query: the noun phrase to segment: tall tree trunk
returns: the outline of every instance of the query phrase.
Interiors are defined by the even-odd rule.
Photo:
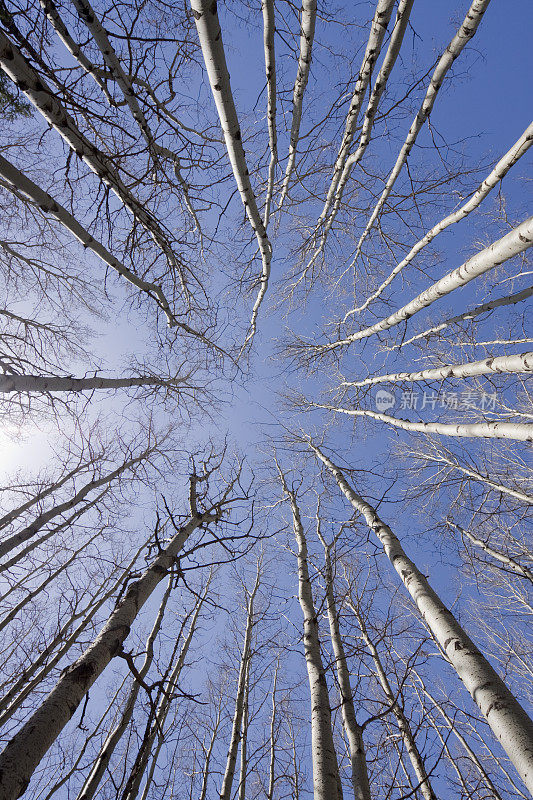
[[[109,378],[96,376],[84,378],[30,375],[10,375],[0,375],[0,393],[22,392],[27,393],[35,392],[39,393],[72,392],[76,393],[101,389],[116,389],[148,386],[171,387],[176,387],[184,382],[179,379],[167,379],[150,376],[145,376],[126,378]]]
[[[234,714],[225,770],[219,795],[221,800],[231,800],[232,794],[232,788],[237,758],[239,743],[241,737],[246,688],[247,673],[251,656],[251,646],[254,623],[254,602],[260,584],[261,572],[261,565],[258,561],[256,580],[252,591],[247,598],[247,612],[245,634],[242,649],[235,701]]]
[[[383,546],[386,555],[397,572],[443,651],[474,700],[529,790],[533,792],[533,722],[525,711],[431,587],[425,577],[407,556],[397,538],[369,504],[352,489],[340,469],[316,446],[309,442],[311,448],[317,457],[328,469],[355,510],[362,515]]]
[[[343,382],[342,386],[361,387],[386,382],[394,383],[444,380],[448,378],[456,378],[475,377],[488,374],[513,373],[525,373],[533,371],[533,351],[525,353],[486,358],[478,361],[425,369],[414,372],[401,372],[382,375],[355,382]]]
[[[374,662],[376,676],[381,686],[386,699],[396,719],[399,731],[402,738],[414,771],[420,789],[425,800],[436,800],[436,796],[433,790],[425,765],[424,760],[419,750],[408,720],[391,686],[375,645],[369,635],[363,618],[356,604],[349,596],[346,601],[356,617],[364,640]]]
[[[324,547],[326,596],[328,619],[341,700],[341,712],[350,755],[352,783],[355,800],[367,800],[371,798],[362,728],[357,723],[349,672],[341,633],[338,613],[336,605],[333,572],[331,560],[331,545],[327,544],[317,525],[317,533]]]
[[[533,144],[533,123],[531,123],[515,144],[511,148],[499,161],[478,187],[471,198],[458,209],[433,226],[430,231],[412,247],[410,251],[394,268],[388,277],[367,299],[362,305],[350,312],[350,314],[362,312],[375,300],[379,297],[400,271],[406,266],[429,244],[443,231],[453,224],[460,222],[481,204],[486,197],[505,176],[511,168],[529,149]]]
[[[387,423],[393,426],[409,431],[439,434],[447,436],[474,438],[498,438],[522,441],[533,441],[533,424],[514,423],[497,421],[478,423],[459,423],[421,422],[423,421],[414,422],[365,409],[349,409],[341,407],[312,403],[312,407],[321,408],[355,417],[366,417]]]
[[[311,583],[309,575],[307,555],[307,544],[295,493],[288,488],[283,472],[279,471],[284,493],[289,497],[293,520],[293,530],[298,549],[298,565],[299,599],[304,619],[304,642],[305,656],[310,688],[312,753],[314,800],[341,800],[339,793],[340,781],[333,736],[328,688],[321,656],[317,614],[315,610]]]
[[[119,722],[115,726],[108,734],[78,795],[77,800],[92,800],[117,745],[127,729],[132,718],[141,686],[137,678],[133,678],[131,685]],[[176,577],[171,570],[168,582],[168,586],[163,596],[152,628],[146,643],[144,660],[138,672],[138,676],[142,681],[146,676],[153,661],[155,642],[161,628],[165,611]]]

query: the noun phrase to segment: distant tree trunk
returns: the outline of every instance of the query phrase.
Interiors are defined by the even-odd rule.
[[[369,635],[363,618],[357,606],[349,596],[346,602],[352,610],[358,621],[362,636],[374,662],[376,676],[381,686],[386,699],[397,721],[398,728],[404,743],[423,797],[427,800],[438,800],[434,792],[421,754],[419,750],[408,720],[403,709],[393,691],[375,645]]]
[[[363,732],[357,722],[354,704],[353,694],[344,646],[340,629],[339,617],[336,605],[332,563],[331,562],[331,545],[328,545],[317,526],[317,533],[324,547],[325,559],[325,575],[327,610],[332,644],[341,700],[341,711],[350,755],[352,784],[355,800],[371,800]]]
[[[249,665],[252,636],[254,624],[254,601],[259,588],[261,573],[260,564],[258,563],[256,580],[253,588],[247,599],[247,613],[245,633],[241,655],[232,728],[226,763],[225,771],[220,792],[220,800],[231,800],[232,794],[232,788],[235,771],[239,742],[242,732],[242,725],[245,701],[247,672]]]

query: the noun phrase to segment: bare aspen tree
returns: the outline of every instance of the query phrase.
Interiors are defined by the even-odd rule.
[[[240,661],[235,700],[234,713],[225,769],[219,794],[221,800],[231,800],[239,743],[242,737],[242,729],[248,683],[249,667],[251,656],[251,647],[254,624],[254,603],[260,585],[261,573],[261,564],[258,560],[256,578],[251,592],[246,591],[246,625]]]
[[[339,615],[336,604],[331,549],[335,546],[335,542],[327,543],[320,529],[320,510],[318,506],[317,513],[317,535],[324,548],[326,596],[327,610],[332,645],[335,658],[335,665],[341,698],[341,711],[350,753],[352,784],[355,800],[370,800],[370,791],[364,741],[362,728],[357,723],[354,701],[346,655],[340,628]]]
[[[282,208],[287,195],[292,173],[295,165],[303,107],[303,99],[309,76],[316,22],[317,6],[316,0],[302,0],[300,15],[300,48],[297,73],[294,85],[292,104],[292,117],[290,133],[290,142],[288,159],[278,206],[278,210]]]
[[[243,147],[241,131],[233,98],[216,5],[208,0],[190,0],[194,16],[207,72],[220,121],[228,154],[237,186],[250,223],[256,237],[262,260],[262,273],[260,279],[260,288],[252,312],[248,342],[255,335],[257,316],[268,287],[271,267],[272,247],[258,209],[255,195],[251,185]]]
[[[278,471],[284,494],[289,498],[293,521],[293,529],[298,549],[299,600],[304,618],[304,641],[305,655],[310,687],[313,777],[314,795],[315,800],[340,800],[342,789],[339,793],[340,780],[333,738],[328,688],[321,656],[317,614],[315,609],[307,559],[307,544],[295,493],[289,489],[284,475],[278,466]]]
[[[398,539],[370,505],[354,492],[339,469],[317,446],[309,442],[311,449],[332,474],[338,485],[356,511],[361,513],[384,547],[385,553],[415,602],[426,623],[435,636],[446,657],[461,679],[528,788],[533,789],[531,763],[533,756],[533,723],[522,707],[436,594],[416,566],[406,555]]]

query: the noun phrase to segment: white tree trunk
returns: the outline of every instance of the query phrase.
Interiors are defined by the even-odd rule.
[[[108,90],[104,79],[101,78],[99,69],[87,58],[79,45],[74,41],[61,17],[55,4],[54,0],[40,0],[41,6],[46,16],[59,38],[63,44],[82,68],[93,78],[95,82],[104,94],[109,104],[114,106],[114,102]]]
[[[307,559],[307,543],[295,494],[288,489],[284,476],[279,472],[284,491],[289,498],[293,517],[293,529],[298,549],[299,599],[304,618],[304,645],[311,699],[311,728],[314,800],[339,800],[339,788],[340,782],[333,738],[328,688],[321,656],[317,614],[315,609]]]
[[[433,433],[447,436],[481,438],[500,438],[521,441],[533,441],[533,424],[512,423],[496,421],[490,422],[456,424],[433,422],[413,422],[377,412],[360,409],[353,409],[317,404],[311,404],[317,408],[322,408],[356,417],[367,417],[381,421],[402,429],[416,432]]]
[[[361,387],[384,382],[399,383],[404,381],[409,382],[443,380],[449,378],[458,378],[473,377],[496,373],[525,373],[533,371],[533,352],[487,358],[474,362],[468,362],[463,364],[449,365],[421,370],[416,372],[406,372],[392,373],[354,382],[343,382],[342,386]]]
[[[325,556],[325,576],[327,609],[330,632],[341,699],[341,712],[350,754],[352,785],[355,800],[370,800],[371,798],[362,728],[357,723],[349,672],[340,629],[338,614],[336,606],[330,548],[318,530],[324,548]]]
[[[443,651],[474,700],[529,790],[533,793],[533,722],[488,662],[431,587],[425,577],[407,556],[397,538],[369,504],[353,490],[338,467],[314,445],[309,441],[309,446],[334,477],[340,489],[356,511],[363,515],[368,525],[382,544],[385,553],[398,574]]]
[[[118,743],[126,731],[132,718],[141,685],[134,677],[119,721],[107,736],[94,762],[90,772],[77,796],[77,800],[92,800]],[[144,660],[138,672],[141,680],[145,678],[153,661],[155,641],[160,631],[167,603],[173,586],[174,576],[171,572],[166,590],[160,603],[156,617],[146,643]]]
[[[429,339],[430,336],[437,334],[451,325],[459,323],[463,321],[472,319],[488,311],[509,305],[513,305],[526,299],[533,295],[533,287],[529,287],[517,293],[493,300],[482,304],[472,309],[455,316],[406,340],[390,349],[400,349],[406,345],[422,338]]]
[[[278,162],[276,115],[276,76],[275,53],[275,27],[274,0],[262,0],[263,28],[266,79],[267,83],[267,119],[270,153],[271,153],[263,219],[263,223],[266,230],[269,222],[276,166]]]
[[[109,484],[136,465],[147,459],[154,449],[149,448],[137,456],[125,462],[113,471],[98,478],[94,478],[80,489],[68,500],[54,506],[41,514],[28,526],[21,531],[3,540],[0,544],[0,557],[32,538],[52,519],[76,506],[91,492],[102,486]]]
[[[328,233],[337,213],[347,177],[345,168],[357,126],[359,115],[375,64],[379,56],[384,36],[394,8],[395,0],[379,0],[376,7],[365,52],[356,83],[345,125],[345,130],[334,168],[333,175],[324,207],[317,222],[317,228],[326,221],[319,248],[315,252],[308,267],[323,250]],[[375,85],[373,95],[379,93],[374,99],[374,115],[382,92],[385,88],[386,78],[383,83],[383,66]],[[391,40],[391,46],[397,56],[409,15],[408,11],[404,18],[404,23],[396,32],[403,27],[399,42]],[[389,65],[388,72],[392,69],[395,57],[390,64],[389,49],[384,61]],[[413,0],[407,0],[408,5],[412,5]],[[334,209],[330,208],[335,200]]]
[[[169,265],[179,276],[184,296],[188,298],[185,276],[184,266],[174,252],[172,246],[159,222],[140,200],[136,198],[126,186],[105,154],[92,144],[78,128],[74,120],[65,110],[54,93],[4,33],[0,30],[0,65],[18,87],[22,85],[24,93],[30,102],[39,110],[43,117],[61,136],[77,156],[83,160],[105,185],[109,187],[148,233],[167,259]]]
[[[262,269],[259,292],[253,308],[249,338],[255,333],[258,311],[267,290],[271,267],[272,249],[267,233],[258,209],[255,195],[252,188],[242,142],[241,132],[233,97],[225,55],[216,3],[211,0],[190,0],[207,73],[218,113],[228,154],[239,193],[251,225],[255,233],[262,260]]]
[[[449,527],[457,529],[461,535],[465,537],[477,547],[494,559],[502,564],[508,569],[533,583],[533,571],[522,565],[517,560],[494,548],[489,544],[462,527],[456,523],[446,520]]]
[[[111,615],[98,636],[77,661],[64,671],[53,690],[10,741],[0,756],[0,800],[16,800],[26,789],[32,775],[42,758],[72,717],[88,691],[113,658],[119,654],[132,625],[140,610],[172,565],[176,556],[189,536],[201,525],[218,519],[218,512],[208,512],[190,518],[175,534],[165,549],[139,579],[130,585],[125,595]]]
[[[475,255],[463,264],[442,278],[401,308],[386,318],[343,339],[316,347],[317,351],[326,352],[365,338],[390,328],[406,320],[456,289],[461,287],[511,258],[527,250],[533,243],[533,216],[528,218],[508,234]]]
[[[289,154],[279,202],[278,210],[281,208],[286,198],[293,169],[295,164],[303,106],[303,98],[308,81],[311,62],[316,20],[317,0],[302,0],[301,12],[300,48],[297,72],[293,91],[292,112],[292,119],[290,137]]]
[[[254,624],[254,601],[259,587],[261,572],[258,562],[256,581],[247,601],[247,618],[238,678],[233,721],[224,775],[220,791],[220,800],[231,800],[232,794],[232,788],[241,733],[244,708],[247,673],[249,665],[252,636]]]
[[[387,701],[395,715],[399,731],[402,738],[423,796],[427,800],[437,800],[434,792],[422,757],[419,750],[408,720],[393,691],[375,645],[369,635],[361,613],[349,596],[346,601],[356,617],[364,640],[374,662],[376,675]]]

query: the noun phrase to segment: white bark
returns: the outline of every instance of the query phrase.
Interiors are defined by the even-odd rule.
[[[326,223],[319,246],[306,269],[313,263],[324,248],[327,236],[338,210],[344,186],[347,180],[346,169],[348,160],[353,164],[353,156],[348,158],[365,94],[369,84],[373,69],[380,53],[383,39],[393,11],[395,0],[379,0],[376,7],[365,52],[353,94],[345,125],[345,130],[334,168],[332,180],[328,192],[325,204],[317,223],[317,229],[324,221]],[[386,85],[386,81],[400,48],[413,0],[405,0],[398,9],[399,23],[394,32],[401,35],[392,39],[369,102],[365,122],[369,119],[369,109],[371,114],[370,123],[377,110],[377,104]],[[367,143],[371,132],[366,130]],[[391,59],[391,51],[395,56]],[[406,5],[410,8],[405,12]]]
[[[354,261],[358,258],[362,245],[380,214],[405,163],[416,141],[418,135],[431,113],[440,88],[447,73],[466,45],[473,37],[489,4],[490,0],[473,0],[462,24],[442,55],[433,73],[426,94],[419,110],[412,123],[396,162],[378,202],[371,215],[357,245]]]
[[[206,800],[207,790],[210,774],[210,764],[222,716],[222,697],[220,697],[217,712],[209,745],[207,749],[204,748],[205,755],[202,774],[202,783],[199,800]]]
[[[65,670],[52,691],[7,745],[0,757],[0,800],[16,800],[26,789],[33,773],[41,760],[73,715],[91,687],[110,662],[120,651],[140,610],[173,564],[176,556],[190,535],[201,525],[217,519],[219,512],[208,512],[192,517],[177,531],[165,549],[145,571],[141,577],[130,585],[124,597],[113,612],[95,640],[75,663]]]
[[[61,17],[55,4],[54,0],[40,0],[41,6],[47,18],[61,41],[66,48],[83,69],[92,77],[105,96],[110,105],[114,105],[114,102],[107,88],[105,81],[101,77],[99,73],[99,69],[86,57],[81,47],[74,41]]]
[[[276,76],[275,53],[275,29],[274,0],[262,0],[263,30],[266,78],[267,82],[267,121],[269,138],[270,158],[263,222],[266,230],[269,222],[276,166],[278,161],[276,115]]]
[[[367,299],[362,305],[352,310],[345,318],[351,314],[359,313],[366,309],[370,303],[377,299],[402,269],[406,266],[430,243],[442,232],[452,225],[461,221],[480,205],[487,196],[509,171],[514,164],[526,153],[533,144],[533,123],[531,123],[522,135],[506,154],[502,157],[476,190],[470,199],[454,212],[447,216],[431,228],[422,239],[415,244],[405,258],[398,263],[387,278]]]
[[[422,338],[429,339],[430,336],[437,334],[451,325],[459,323],[463,321],[472,319],[486,312],[489,312],[496,308],[515,304],[529,298],[533,295],[533,286],[525,289],[517,293],[487,302],[453,317],[402,342],[390,349],[400,349],[406,345]]]
[[[448,436],[482,438],[500,438],[521,441],[533,441],[533,424],[527,424],[497,421],[478,423],[462,423],[457,424],[433,422],[413,422],[377,412],[364,409],[353,409],[317,404],[311,404],[317,408],[322,408],[355,417],[367,417],[381,421],[408,431],[423,432],[429,434],[433,433]]]
[[[289,490],[281,472],[279,473],[283,488],[290,501],[293,519],[293,529],[298,549],[298,565],[299,599],[304,619],[304,640],[305,656],[310,688],[313,779],[314,800],[339,800],[339,786],[340,782],[332,732],[331,717],[328,688],[321,656],[317,614],[315,609],[307,559],[307,543],[295,494]]]
[[[348,597],[347,602],[357,619],[364,640],[374,662],[376,676],[381,686],[386,699],[396,719],[399,731],[402,738],[423,796],[427,800],[437,800],[433,789],[409,722],[391,686],[375,645],[369,635],[362,616],[355,603]]]
[[[406,372],[392,373],[371,378],[356,382],[343,382],[342,386],[361,387],[384,382],[399,383],[404,381],[409,382],[441,380],[449,378],[460,378],[480,376],[485,374],[518,373],[533,372],[533,352],[488,358],[477,361],[454,365],[445,365],[440,367],[421,370],[416,372]]]
[[[168,302],[160,286],[146,281],[140,278],[113,255],[99,242],[64,208],[29,178],[0,155],[0,176],[7,188],[23,200],[28,201],[37,206],[43,214],[52,216],[65,228],[86,248],[90,250],[102,261],[138,289],[146,293],[155,300],[166,316],[169,326],[175,326],[176,322]]]
[[[533,216],[525,220],[509,233],[472,257],[460,266],[442,278],[401,308],[386,318],[343,339],[316,347],[317,351],[326,352],[352,343],[388,329],[408,319],[438,300],[513,257],[527,250],[533,243]]]
[[[155,243],[165,255],[172,270],[178,273],[185,296],[187,296],[186,283],[183,268],[158,220],[147,209],[145,204],[136,198],[126,186],[105,154],[92,144],[78,128],[74,120],[65,110],[53,92],[4,33],[0,30],[0,65],[17,86],[22,90],[30,102],[37,108],[44,118],[60,135],[76,155],[83,160],[105,185],[109,187],[124,205],[150,235]]]
[[[293,91],[292,110],[292,118],[288,162],[286,167],[278,209],[280,210],[286,198],[296,158],[302,114],[304,94],[308,81],[311,62],[316,20],[317,0],[302,0],[300,38],[300,48],[297,72]]]
[[[140,684],[134,677],[122,713],[118,722],[108,734],[78,795],[76,800],[92,800],[118,743],[126,731],[132,718],[140,689]],[[155,641],[160,631],[169,596],[172,590],[174,579],[172,572],[169,577],[168,585],[158,609],[156,617],[146,643],[144,660],[139,670],[139,677],[143,680],[147,674],[153,661]]]
[[[529,790],[533,792],[533,722],[482,654],[461,627],[455,618],[430,586],[427,580],[405,553],[400,542],[390,529],[378,516],[374,508],[354,491],[339,468],[310,441],[309,446],[334,477],[339,487],[355,510],[361,514],[382,545],[385,553],[410,594],[426,624],[431,630],[443,652],[474,700]]]
[[[247,599],[247,613],[245,633],[242,650],[236,693],[234,714],[225,770],[219,795],[221,800],[231,800],[232,794],[232,788],[241,733],[245,699],[246,679],[249,665],[252,636],[254,624],[254,602],[259,586],[261,574],[260,565],[258,562],[256,581],[253,588]]]
[[[276,709],[276,692],[279,667],[279,656],[274,673],[272,692],[272,706],[270,726],[269,759],[269,771],[268,786],[266,794],[267,800],[274,800],[274,794],[276,775]]]
[[[248,770],[248,737],[249,715],[250,663],[250,659],[248,659],[246,669],[244,691],[242,721],[242,729],[240,755],[240,769],[238,791],[238,800],[246,800],[246,785]]]
[[[82,392],[103,389],[116,389],[149,386],[174,387],[184,382],[178,379],[167,379],[150,376],[145,376],[126,378],[109,378],[97,376],[84,378],[30,375],[19,375],[5,374],[0,376],[0,394],[5,394],[13,392],[28,393]]]
[[[268,236],[257,206],[257,202],[251,184],[243,146],[240,128],[231,87],[216,4],[209,0],[190,0],[206,68],[221,125],[228,154],[239,193],[251,225],[255,233],[262,260],[262,269],[259,292],[253,308],[249,335],[247,341],[254,337],[259,309],[267,290],[271,267],[272,249]]]
[[[355,800],[371,800],[365,749],[362,728],[358,725],[354,705],[353,694],[344,646],[340,629],[339,618],[335,598],[333,571],[331,560],[331,546],[328,545],[317,528],[318,535],[324,547],[325,559],[325,575],[327,611],[341,701],[341,712],[350,755],[352,786]]]

